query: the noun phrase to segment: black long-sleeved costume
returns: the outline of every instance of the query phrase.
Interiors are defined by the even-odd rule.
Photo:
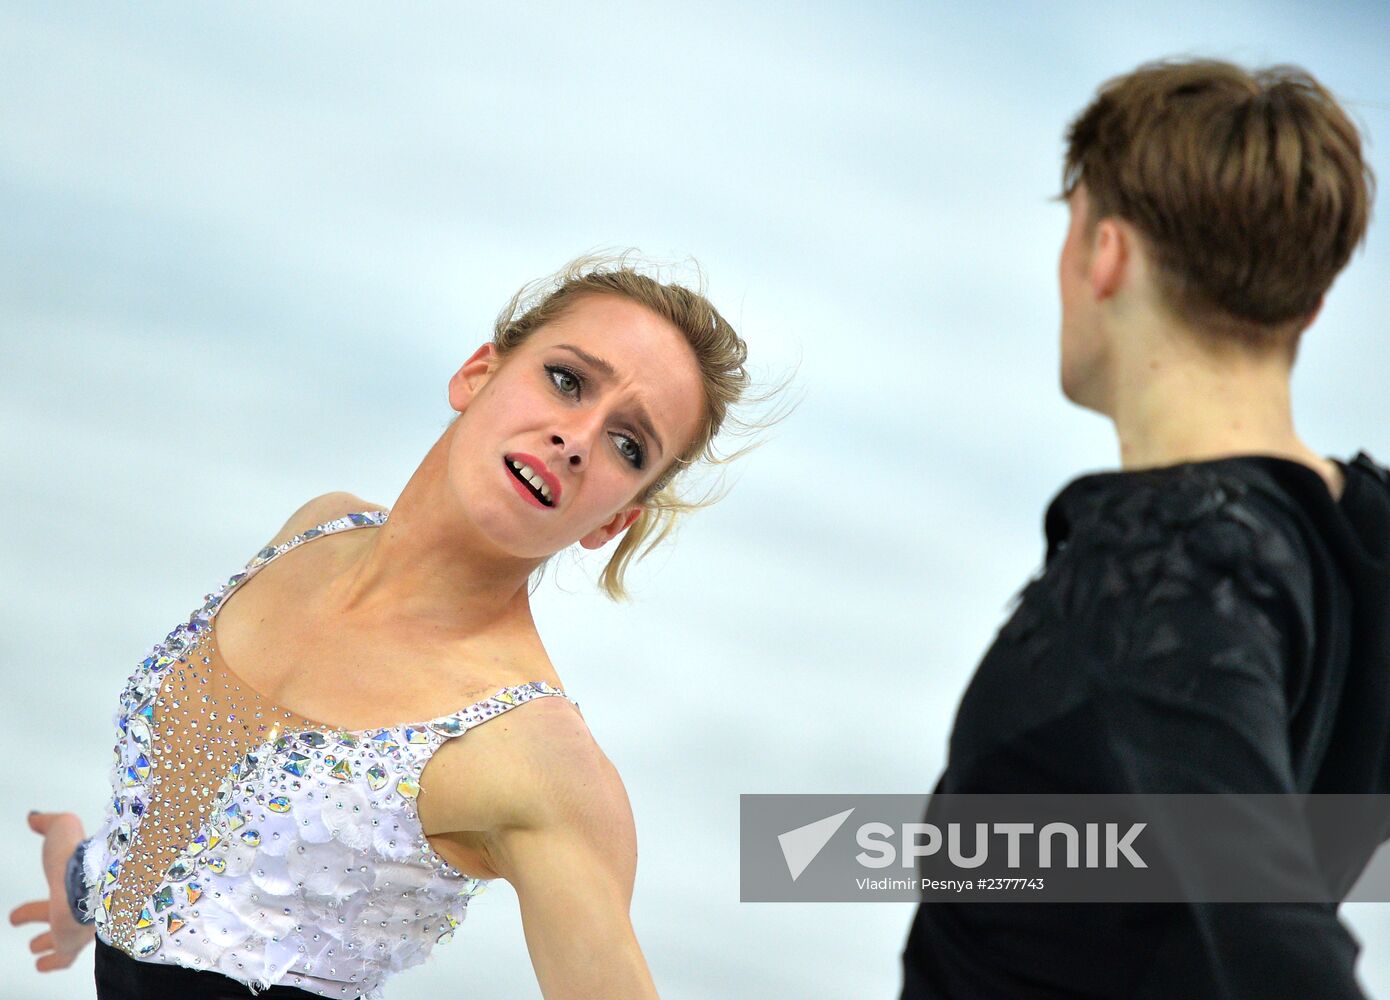
[[[1343,466],[1347,485],[1337,501],[1311,467],[1270,456],[1244,456],[1141,471],[1096,473],[1075,479],[1054,498],[1046,513],[1047,558],[976,671],[959,709],[938,791],[948,793],[1390,792],[1390,473],[1362,452]],[[1085,904],[929,902],[919,907],[905,950],[903,1000],[1062,998],[1361,998],[1352,969],[1359,947],[1328,904]],[[1286,844],[1285,863],[1263,865],[1268,879],[1321,877],[1343,898],[1390,829],[1378,822],[1356,831],[1337,830],[1338,844],[1310,829]]]

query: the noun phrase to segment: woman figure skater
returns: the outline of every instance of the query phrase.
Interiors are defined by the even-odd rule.
[[[641,545],[661,541],[676,514],[698,505],[677,500],[671,480],[696,460],[717,462],[711,443],[749,384],[745,343],[702,294],[634,271],[625,261],[586,259],[514,297],[497,322],[494,339],[473,353],[447,384],[454,417],[389,510],[341,492],[318,497],[297,510],[264,549],[153,649],[128,680],[118,712],[112,795],[101,831],[88,840],[73,813],[30,813],[30,826],[41,835],[50,897],[19,905],[10,920],[51,925],[30,944],[42,972],[67,967],[94,935],[98,1000],[248,996],[381,998],[383,983],[452,935],[471,896],[495,877],[515,886],[534,970],[546,1000],[657,996],[628,917],[637,857],[633,820],[621,780],[592,737],[540,641],[528,600],[527,579],[552,555],[577,542],[590,550],[617,543],[600,581],[611,597],[623,597],[622,573]]]

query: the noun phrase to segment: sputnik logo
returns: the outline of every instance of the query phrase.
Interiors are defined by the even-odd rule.
[[[854,810],[852,808],[781,834],[777,837],[791,877],[794,883],[838,830]]]

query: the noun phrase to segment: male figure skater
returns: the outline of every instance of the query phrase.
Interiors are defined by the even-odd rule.
[[[1372,182],[1356,129],[1328,91],[1295,66],[1250,72],[1216,60],[1152,63],[1108,83],[1069,128],[1063,187],[1071,218],[1060,260],[1062,390],[1070,401],[1110,417],[1118,435],[1122,469],[1075,478],[1053,499],[1045,515],[1046,559],[975,673],[959,707],[939,793],[1390,792],[1390,473],[1362,451],[1348,461],[1325,458],[1301,439],[1292,422],[1289,382],[1299,338],[1366,231]],[[1025,1000],[1029,998],[1360,998],[1352,967],[1359,948],[1329,903],[1181,903],[922,903],[904,952],[904,1000]],[[1318,876],[1342,899],[1388,830],[1376,828],[1334,851],[1305,837],[1269,882]]]

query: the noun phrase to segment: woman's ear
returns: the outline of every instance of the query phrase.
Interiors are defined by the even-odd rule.
[[[581,538],[580,543],[582,547],[592,550],[600,548],[627,529],[641,514],[644,508],[640,506],[634,506],[618,512],[608,522]]]
[[[489,342],[480,346],[457,371],[451,378],[448,384],[448,394],[450,405],[454,410],[462,412],[495,371],[499,363],[494,344]]]

